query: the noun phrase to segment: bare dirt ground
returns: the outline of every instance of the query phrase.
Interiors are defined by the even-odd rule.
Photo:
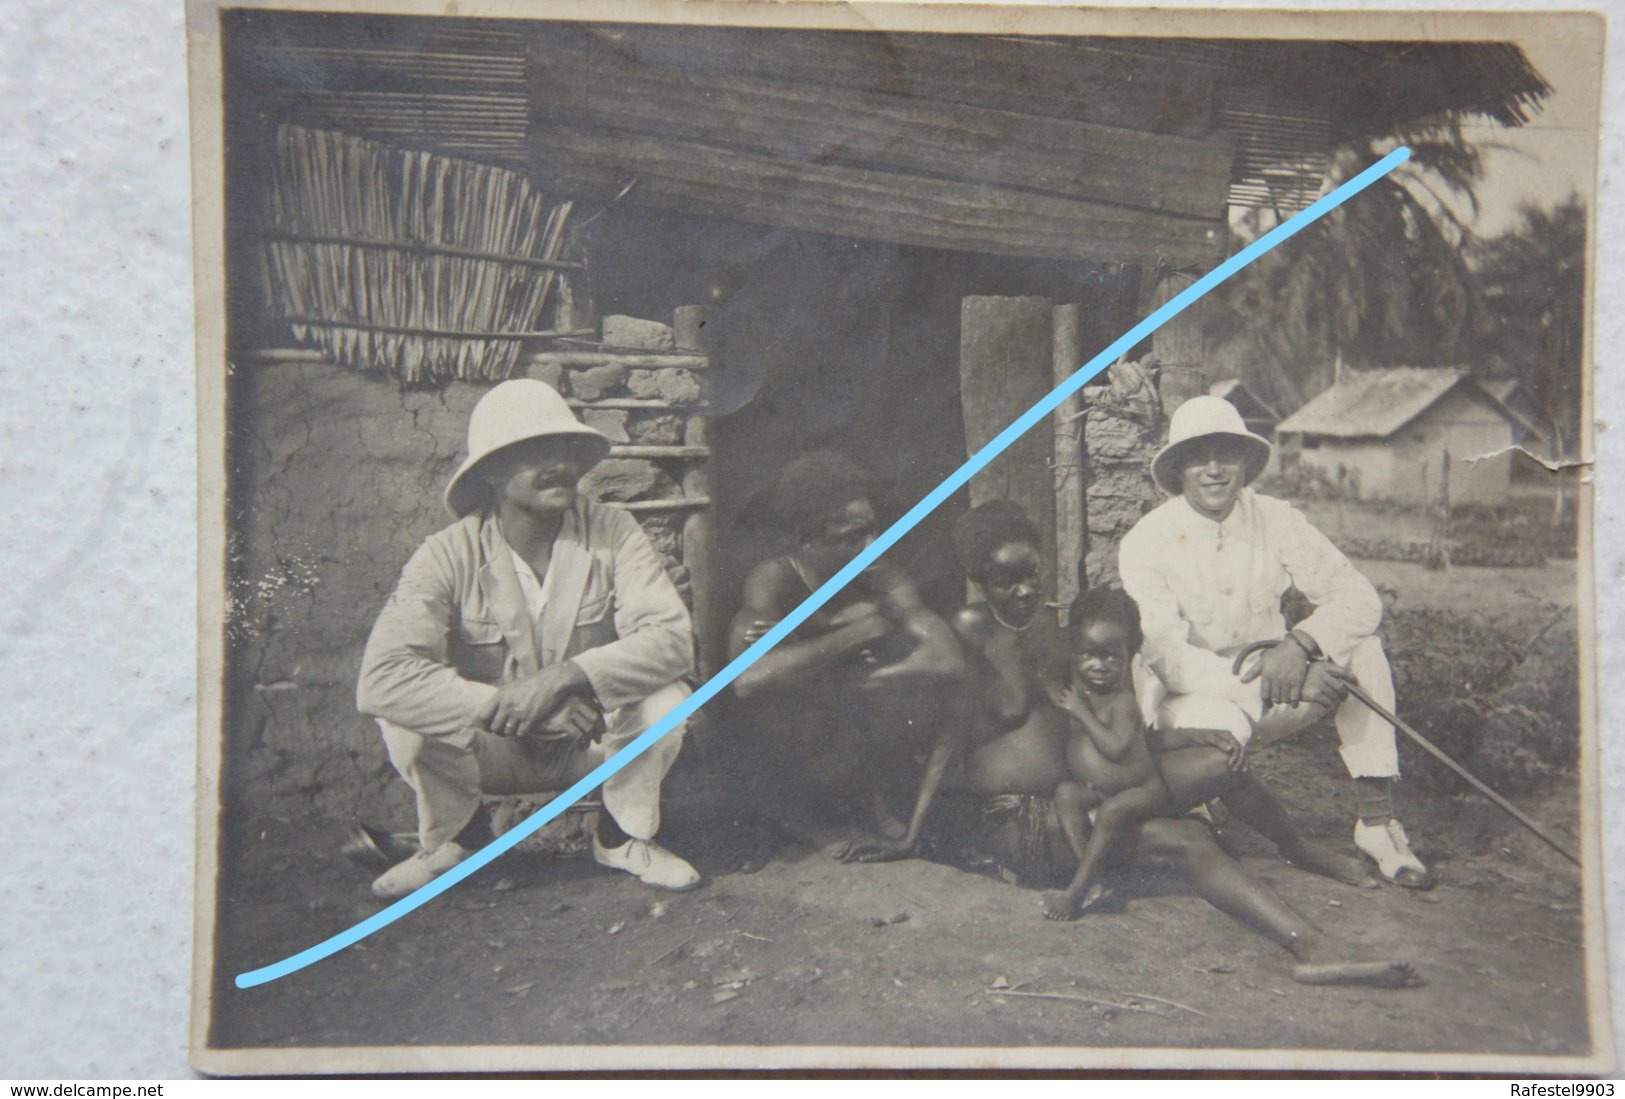
[[[230,987],[231,975],[302,949],[378,910],[363,872],[337,855],[343,824],[257,820],[229,859],[220,923],[214,1042],[224,1047],[458,1044],[647,1044],[1293,1048],[1559,1054],[1588,1053],[1579,881],[1574,869],[1484,801],[1411,782],[1401,790],[1400,815],[1440,883],[1431,893],[1345,886],[1286,867],[1244,829],[1225,830],[1224,841],[1250,871],[1323,927],[1369,955],[1413,960],[1426,984],[1397,992],[1294,985],[1286,954],[1166,879],[1137,880],[1125,910],[1059,925],[1042,919],[1039,893],[928,861],[843,867],[804,849],[785,846],[756,873],[737,872],[755,849],[756,828],[716,789],[672,798],[662,838],[708,875],[698,892],[663,896],[584,860],[515,853],[373,938],[307,970],[249,992]],[[1253,765],[1284,797],[1308,830],[1352,852],[1353,797],[1328,730],[1261,752]],[[1536,612],[1573,593],[1573,563],[1532,570],[1459,570],[1444,577],[1401,564],[1361,563],[1371,576],[1416,605],[1472,607],[1493,583],[1498,598]],[[1575,779],[1563,773],[1516,800],[1569,843],[1578,845]]]

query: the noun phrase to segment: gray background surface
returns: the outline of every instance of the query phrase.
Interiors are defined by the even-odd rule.
[[[174,0],[95,5],[12,0],[0,7],[0,240],[0,332],[0,502],[0,697],[6,701],[0,744],[0,871],[0,1078],[189,1077],[186,1053],[193,878],[195,458],[189,175],[183,10]],[[1625,989],[1625,745],[1605,734],[1625,717],[1625,622],[1615,594],[1625,577],[1625,487],[1606,473],[1598,478],[1599,682],[1604,685],[1603,773],[1616,999]],[[1625,161],[1619,114],[1625,82],[1617,64],[1625,26],[1611,26],[1595,319],[1600,469],[1625,469],[1625,399],[1613,388],[1625,324],[1621,201],[1608,188]],[[1489,0],[1427,5],[1457,9],[1512,8]],[[1516,5],[1518,9],[1575,10],[1575,3]],[[1622,4],[1590,9],[1625,15]]]

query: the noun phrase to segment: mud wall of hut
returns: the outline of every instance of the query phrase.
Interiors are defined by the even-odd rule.
[[[408,791],[394,776],[374,723],[355,711],[355,684],[366,635],[408,558],[426,536],[450,523],[440,496],[463,454],[469,413],[488,386],[455,382],[438,389],[404,388],[393,380],[331,365],[309,352],[282,352],[233,363],[230,395],[233,537],[229,552],[227,774],[231,804],[262,812],[334,820],[355,816],[408,828],[412,819]],[[709,569],[697,566],[707,540],[703,390],[706,356],[674,347],[671,327],[647,322],[621,325],[606,317],[607,336],[646,345],[609,351],[535,353],[523,359],[523,373],[555,384],[616,447],[588,477],[583,491],[632,509],[677,576],[697,575],[684,594],[705,603]]]

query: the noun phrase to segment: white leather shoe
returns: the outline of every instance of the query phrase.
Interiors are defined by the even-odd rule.
[[[430,851],[422,851],[397,864],[378,877],[372,884],[372,892],[380,898],[393,899],[407,896],[468,858],[473,852],[454,842],[449,841]]]
[[[604,848],[595,835],[592,846],[594,859],[599,865],[629,873],[648,886],[669,891],[686,891],[700,885],[701,876],[688,862],[650,840],[632,839],[617,848]]]
[[[1427,889],[1433,884],[1427,869],[1410,847],[1405,831],[1397,820],[1391,819],[1384,824],[1368,824],[1363,821],[1357,821],[1354,832],[1354,842],[1358,850],[1375,861],[1382,876],[1389,881],[1408,888]]]

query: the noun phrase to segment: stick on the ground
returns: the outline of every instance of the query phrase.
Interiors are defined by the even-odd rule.
[[[1568,940],[1538,933],[1529,933],[1522,937],[1539,939],[1566,947],[1575,948],[1580,948],[1582,944]]]
[[[987,988],[984,993],[991,996],[1004,996],[1076,1002],[1113,1008],[1118,1010],[1157,1015],[1162,1014],[1154,1009],[1077,995],[1060,993],[1021,992],[1010,989],[1001,989]]]
[[[1145,1000],[1163,1004],[1206,1018],[1208,1013],[1178,1002],[1146,994],[1129,992],[1122,994],[1132,999]]]
[[[656,957],[650,960],[646,965],[652,965],[657,964],[694,940],[698,932],[691,934],[686,938],[671,947]]]
[[[1582,866],[1579,856],[1555,840],[1534,821],[1413,728],[1376,701],[1351,679],[1345,682],[1347,693],[1411,740],[1462,779],[1576,867]],[[1239,675],[1246,659],[1256,651],[1273,647],[1277,642],[1261,641],[1247,646],[1234,658],[1233,673]]]
[[[1350,695],[1365,705],[1383,719],[1408,736],[1423,749],[1469,783],[1472,787],[1578,868],[1582,865],[1579,856],[1555,840],[1530,818],[1420,734],[1375,701],[1356,684],[1348,683],[1347,688]]]

